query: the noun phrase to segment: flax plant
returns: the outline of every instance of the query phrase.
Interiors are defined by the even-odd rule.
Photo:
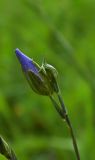
[[[26,78],[34,92],[35,92],[40,95],[48,96],[52,102],[53,105],[62,119],[65,121],[69,129],[71,136],[73,144],[74,150],[75,150],[76,158],[78,160],[80,160],[80,157],[77,144],[76,141],[72,127],[68,114],[67,109],[64,104],[64,101],[63,101],[57,80],[58,73],[57,71],[52,65],[48,64],[47,64],[45,60],[43,61],[41,66],[40,66],[32,59],[28,57],[24,54],[17,48],[15,51],[17,57],[21,65],[22,69],[23,72]],[[55,93],[59,101],[59,104],[54,97],[54,95]]]

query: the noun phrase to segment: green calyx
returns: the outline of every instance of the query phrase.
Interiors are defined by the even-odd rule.
[[[34,62],[35,65],[39,72],[38,75],[34,73],[30,70],[28,71],[26,75],[29,83],[31,86],[31,87],[33,90],[34,91],[38,94],[42,95],[46,95],[50,96],[51,95],[55,92],[58,92],[59,91],[58,87],[57,80],[56,81],[58,73],[54,67],[49,64],[48,65],[45,61],[43,62],[41,67],[36,63]]]

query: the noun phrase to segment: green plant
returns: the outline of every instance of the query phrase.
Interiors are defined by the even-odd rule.
[[[76,141],[73,131],[71,123],[65,106],[61,96],[59,87],[57,81],[57,76],[58,74],[55,68],[52,66],[46,63],[45,61],[43,62],[41,67],[35,62],[31,59],[25,55],[18,49],[16,49],[16,54],[19,60],[22,67],[22,69],[30,85],[35,92],[41,95],[44,95],[49,96],[55,108],[61,117],[67,124],[69,128],[73,143],[74,149],[76,154],[77,160],[80,160],[80,157]],[[59,105],[54,98],[54,94],[56,94],[58,98],[59,102]]]

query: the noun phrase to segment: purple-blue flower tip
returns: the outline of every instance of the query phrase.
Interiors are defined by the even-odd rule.
[[[28,72],[26,71],[30,70],[36,74],[38,74],[38,70],[34,63],[33,64],[33,60],[24,54],[17,48],[15,51],[17,57],[21,65],[24,72]]]

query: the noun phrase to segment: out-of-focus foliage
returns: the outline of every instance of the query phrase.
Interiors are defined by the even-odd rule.
[[[62,92],[63,97],[73,124],[79,147],[82,160],[95,160],[95,149],[94,145],[95,135],[95,1],[91,0],[88,1],[84,0],[51,0],[53,1],[47,0],[15,0],[17,1],[9,0],[0,0],[0,133],[14,149],[19,159],[26,160],[65,160],[74,160],[75,157],[67,127],[60,118],[53,107],[48,97],[45,97],[37,95],[30,89],[21,71],[21,69],[14,52],[15,48],[19,48],[26,54],[41,64],[43,57],[46,57],[47,62],[55,66],[59,73],[59,79],[58,79]],[[6,159],[1,156],[0,155],[0,160]]]

